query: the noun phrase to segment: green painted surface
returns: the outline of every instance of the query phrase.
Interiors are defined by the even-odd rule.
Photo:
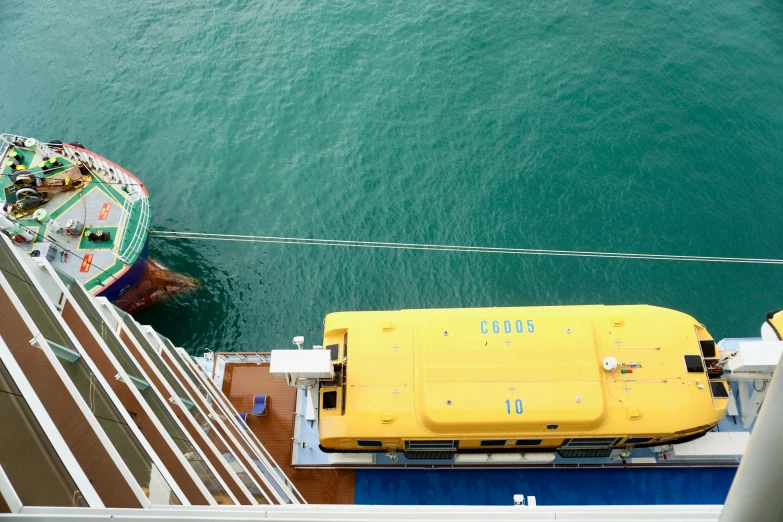
[[[57,207],[51,210],[49,217],[54,220],[71,208],[74,204],[78,203],[81,204],[81,198],[93,190],[100,190],[99,186],[92,183],[82,190],[75,190],[69,198],[63,203]]]
[[[5,2],[0,27],[8,35],[26,35],[35,24],[35,38],[5,38],[6,55],[36,57],[37,71],[7,80],[0,102],[0,127],[43,139],[76,140],[140,177],[152,195],[153,228],[206,232],[517,247],[782,258],[783,201],[783,4],[777,0],[693,2],[624,2],[588,0],[553,2],[422,1],[358,2],[151,0],[107,4],[89,0],[76,9],[60,1]],[[783,307],[782,267],[461,254],[238,243],[152,240],[150,256],[204,281],[201,290],[146,312],[140,319],[189,349],[252,350],[290,346],[293,335],[305,334],[308,344],[320,344],[323,315],[333,310],[600,303],[652,303],[692,313],[718,336],[756,335],[767,311]]]
[[[130,258],[135,258],[140,254],[144,246],[147,233],[145,229],[149,227],[150,215],[142,215],[142,202],[140,200],[135,203],[131,209],[130,214],[125,226],[125,230],[120,247],[118,251]],[[134,232],[140,226],[143,233],[142,239],[133,240]]]
[[[43,167],[47,170],[44,172],[43,168],[40,167],[41,162],[35,165],[30,169],[32,174],[41,175],[48,178],[59,174],[73,166],[73,163],[69,160],[63,157],[57,156],[55,159],[63,165],[59,168],[51,169],[50,165]]]
[[[115,241],[117,234],[118,227],[104,227],[100,226],[94,227],[85,228],[80,238],[79,247],[80,250],[106,250],[114,248]],[[88,237],[90,233],[97,233],[99,231],[110,234],[110,240],[108,241],[98,243],[89,241]]]
[[[113,277],[126,267],[118,260],[116,260],[111,266],[105,266],[99,267],[103,270],[98,270],[98,273],[91,279],[84,283],[84,286],[89,292],[99,286],[104,286],[111,281]]]
[[[117,189],[115,185],[112,184],[99,175],[93,177],[92,184],[99,186],[104,192],[112,197],[118,204],[122,205],[122,203],[128,196],[128,194],[122,191]]]
[[[20,151],[24,154],[27,168],[34,175],[41,175],[43,172],[39,166],[40,162],[34,165],[30,165],[29,161],[33,159],[34,155],[33,151],[29,149],[22,149],[17,147],[15,150]],[[13,184],[9,175],[17,171],[13,168],[3,163],[2,175],[0,178],[0,189],[3,189]],[[63,166],[59,168],[47,171],[44,175],[46,177],[50,177],[62,172],[70,167],[74,164],[64,157],[57,156],[56,158]]]
[[[0,176],[0,189],[4,189],[12,184],[11,178],[8,175],[17,172],[14,166],[9,166],[5,161],[2,166],[2,176]],[[13,149],[22,154],[25,158],[25,162],[24,165],[28,167],[30,166],[26,162],[33,158],[33,152],[23,148],[17,147]]]

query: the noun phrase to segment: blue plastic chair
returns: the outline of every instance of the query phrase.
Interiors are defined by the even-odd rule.
[[[248,415],[260,416],[264,416],[268,415],[268,407],[270,398],[264,394],[260,396],[254,396],[254,402],[253,407],[251,411]]]

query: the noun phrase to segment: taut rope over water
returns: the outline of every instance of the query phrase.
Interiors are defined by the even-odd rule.
[[[783,259],[728,257],[689,255],[672,255],[616,252],[511,248],[435,244],[365,241],[250,235],[218,234],[176,231],[150,230],[150,237],[165,239],[182,239],[204,241],[218,241],[325,246],[334,247],[351,247],[385,249],[479,253],[515,255],[561,256],[566,257],[659,260],[666,261],[680,261],[783,265]]]

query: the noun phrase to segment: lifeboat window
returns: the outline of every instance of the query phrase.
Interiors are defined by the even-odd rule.
[[[337,360],[338,356],[339,344],[330,344],[332,345],[327,345],[325,349],[329,351],[330,352],[331,360]]]
[[[632,444],[645,443],[650,441],[654,439],[652,438],[649,437],[645,438],[628,438],[624,441],[626,445],[627,444]]]
[[[348,353],[348,336],[347,331],[344,335],[343,352],[343,357],[347,357]]]
[[[714,358],[716,355],[716,345],[714,340],[700,340],[700,345],[703,357],[706,358]]]
[[[518,446],[529,446],[540,445],[542,441],[541,439],[521,439],[516,441],[515,445]]]
[[[336,409],[337,405],[337,391],[327,391],[323,393],[322,404],[322,408],[325,410],[329,410]]]
[[[507,443],[506,442],[505,440],[484,440],[480,442],[480,446],[484,447],[485,446],[503,446]]]
[[[545,427],[549,430],[555,430],[559,428],[559,425],[555,424],[550,424]]]
[[[383,445],[381,441],[373,440],[357,440],[357,445],[361,447],[382,447]]]
[[[699,355],[685,355],[684,357],[686,368],[689,373],[704,373],[704,368],[701,356]]]
[[[714,398],[728,398],[729,396],[725,386],[722,381],[710,381],[710,387],[712,394]]]

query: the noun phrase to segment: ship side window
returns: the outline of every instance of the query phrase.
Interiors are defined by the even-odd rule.
[[[684,357],[686,368],[689,373],[704,373],[704,368],[701,356],[699,355],[685,355]]]
[[[322,404],[322,408],[325,410],[332,410],[336,408],[337,404],[337,391],[327,391],[323,393]]]
[[[361,447],[382,447],[383,445],[381,441],[375,440],[357,440],[357,445]]]
[[[325,349],[329,351],[330,352],[330,356],[333,361],[338,359],[338,356],[339,344],[330,344],[332,345],[327,345]]]
[[[714,398],[728,398],[729,396],[725,384],[721,381],[710,381],[710,387],[712,394]]]
[[[515,445],[518,446],[532,446],[539,445],[542,443],[542,439],[520,439],[516,441]]]
[[[716,357],[716,345],[714,340],[700,340],[700,344],[702,355],[706,358],[712,358]]]
[[[483,440],[480,442],[480,446],[485,447],[489,446],[493,447],[500,446],[505,446],[506,442],[505,440]]]

